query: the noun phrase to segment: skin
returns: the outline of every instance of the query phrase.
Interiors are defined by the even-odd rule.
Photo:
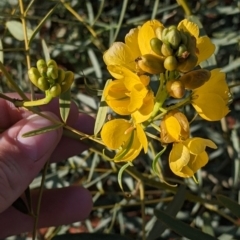
[[[32,181],[39,173],[48,159],[52,162],[57,162],[65,160],[69,157],[79,154],[89,147],[80,142],[63,136],[61,128],[50,132],[27,138],[23,138],[21,134],[34,130],[51,125],[50,121],[45,119],[22,108],[17,108],[10,102],[0,99],[0,129],[5,131],[0,134],[0,233],[0,239],[23,232],[32,231],[33,227],[33,218],[20,212],[11,206],[14,201],[21,195]],[[45,190],[43,195],[38,227],[45,227],[61,225],[83,220],[88,216],[92,208],[92,200],[91,195],[87,190],[80,186],[71,186],[66,188]],[[77,105],[72,104],[69,118],[67,124],[80,131],[91,134],[93,130],[94,122],[93,118],[87,115],[78,113]],[[49,104],[41,107],[43,113],[56,119],[60,119],[58,104],[57,98]],[[38,198],[38,191],[31,192],[34,209]],[[15,94],[7,94],[13,98],[20,98]]]

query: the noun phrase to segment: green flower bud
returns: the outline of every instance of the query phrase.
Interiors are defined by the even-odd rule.
[[[170,46],[169,44],[163,43],[161,49],[162,54],[166,57],[169,56],[171,56],[173,54],[173,50]]]
[[[65,73],[65,77],[63,81],[62,80],[61,85],[62,93],[68,90],[71,86],[74,80],[74,76],[73,72],[69,71],[66,71]]]
[[[152,74],[156,74],[163,73],[165,70],[163,64],[163,59],[151,54],[146,54],[137,59],[137,64],[140,69],[145,72]]]
[[[47,63],[48,68],[49,67],[52,66],[56,68],[58,68],[58,66],[56,62],[52,59],[50,59]]]
[[[59,68],[58,71],[58,77],[57,82],[61,84],[61,82],[63,82],[65,78],[65,71],[64,70]]]
[[[152,38],[150,41],[150,45],[153,52],[160,56],[163,56],[162,51],[161,53],[162,41],[160,39],[156,38]]]
[[[181,81],[184,85],[186,89],[192,89],[190,90],[197,88],[201,86],[207,81],[209,80],[211,76],[211,72],[205,69],[199,69],[187,73],[180,77],[179,81]]]
[[[178,58],[182,58],[185,59],[189,56],[189,52],[187,51],[187,47],[183,44],[181,44],[177,50],[175,54]]]
[[[173,56],[168,56],[164,61],[164,68],[170,71],[176,70],[176,69],[178,65],[177,59]]]
[[[179,31],[181,38],[182,45],[183,43],[186,47],[188,43],[188,36],[189,34],[184,32],[181,30]]]
[[[45,91],[49,89],[50,85],[47,79],[43,77],[40,77],[37,82],[37,86],[40,90]]]
[[[56,80],[58,77],[58,68],[52,65],[50,65],[47,69],[47,76],[48,78]]]
[[[47,68],[47,66],[45,60],[41,59],[39,61],[38,59],[36,66],[37,64],[37,68],[39,72],[42,76],[46,76]]]
[[[178,48],[179,44],[180,44],[182,39],[181,40],[181,35],[177,28],[174,26],[168,28],[168,31],[166,31],[166,34],[162,36],[162,41],[170,44],[171,48],[176,49]],[[165,33],[163,30],[163,34]]]
[[[52,97],[56,97],[60,95],[61,93],[61,86],[57,83],[51,87],[49,91],[49,92]]]
[[[41,76],[37,68],[33,67],[29,69],[28,72],[28,76],[31,81],[34,85],[38,87],[38,83],[37,85],[38,80],[40,77]]]

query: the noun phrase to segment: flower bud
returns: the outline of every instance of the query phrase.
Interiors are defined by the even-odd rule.
[[[164,68],[170,71],[176,70],[176,69],[178,65],[178,63],[175,57],[173,56],[168,56],[164,61]]]
[[[169,43],[172,49],[177,49],[181,41],[181,35],[176,26],[172,26],[168,28],[167,31],[164,31],[165,29],[163,31],[162,41],[165,42]]]
[[[173,54],[173,50],[170,46],[169,44],[163,43],[161,49],[162,54],[167,57],[167,56],[171,56]]]
[[[69,71],[66,71],[65,73],[65,77],[63,81],[61,83],[61,87],[62,93],[68,90],[71,86],[74,80],[74,76],[73,72]]]
[[[186,89],[192,89],[190,90],[197,88],[201,86],[207,81],[209,80],[211,76],[211,72],[205,69],[199,69],[187,73],[182,76],[181,77],[179,80],[180,81],[183,83]]]
[[[48,68],[49,67],[51,66],[57,68],[58,68],[58,66],[56,62],[52,59],[50,59],[47,63]]]
[[[182,98],[184,96],[185,92],[185,87],[183,83],[181,81],[173,79],[173,80],[168,81],[166,85],[167,93],[168,91],[169,95],[175,98]]]
[[[51,79],[56,80],[58,77],[58,68],[52,65],[50,65],[47,69],[47,77]]]
[[[191,71],[196,65],[198,61],[198,59],[196,55],[190,54],[185,61],[182,62],[178,64],[177,70],[181,71],[179,72],[185,72],[183,73]]]
[[[188,52],[187,48],[184,44],[180,44],[180,45],[175,54],[179,59],[185,59],[189,56],[190,52]]]
[[[157,38],[161,40],[162,38],[162,33],[164,29],[164,27],[162,26],[160,26],[155,29],[155,33],[157,37]]]
[[[58,71],[58,76],[57,81],[60,85],[62,81],[63,82],[65,78],[65,71],[64,70],[59,68]]]
[[[162,51],[161,53],[162,41],[160,39],[156,38],[152,38],[150,41],[150,45],[153,52],[160,56],[163,56]]]
[[[61,93],[61,86],[57,83],[51,87],[49,91],[49,92],[52,97],[56,97],[60,95]]]
[[[163,64],[163,59],[160,58],[154,55],[150,54],[145,54],[136,60],[137,62],[138,67],[145,72],[152,74],[156,74],[163,73],[165,70]]]
[[[160,125],[161,133],[161,141],[162,143],[181,142],[189,138],[190,131],[189,128],[189,123],[186,117],[183,113],[178,110],[173,110],[166,114],[163,118]]]
[[[42,76],[46,76],[47,68],[47,66],[45,60],[41,59],[39,60],[38,60],[36,64],[37,66],[37,68],[39,72]]]
[[[33,67],[29,69],[28,72],[28,76],[31,81],[34,85],[38,87],[37,82],[41,75],[40,74],[37,68]]]
[[[49,89],[50,85],[47,79],[43,77],[40,77],[37,82],[37,86],[40,90],[45,91]]]

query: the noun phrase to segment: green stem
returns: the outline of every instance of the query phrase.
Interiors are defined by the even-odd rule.
[[[15,103],[14,103],[16,107],[30,107],[39,106],[47,104],[51,101],[53,97],[50,95],[46,95],[46,97],[42,99],[31,101],[24,101],[26,102],[20,101],[15,101]]]
[[[183,106],[190,103],[191,99],[191,94],[190,96],[179,102],[165,109],[168,111],[173,110],[175,109]]]

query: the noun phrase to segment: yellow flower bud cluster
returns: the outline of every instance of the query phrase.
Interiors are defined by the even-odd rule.
[[[57,64],[54,60],[50,59],[47,63],[42,59],[41,59],[37,61],[37,67],[33,67],[28,70],[28,74],[29,78],[33,84],[41,90],[46,92],[53,97],[56,97],[65,92],[70,88],[74,80],[74,76],[73,72],[69,71],[64,71],[63,69],[59,68]]]
[[[187,72],[191,70],[196,66],[198,59],[196,52],[197,52],[196,45],[196,41],[195,37],[190,35],[189,33],[177,28],[176,26],[170,26],[169,28],[159,27],[155,29],[156,37],[150,40],[150,44],[152,51],[160,57],[164,59],[163,65],[165,69],[170,71],[177,70],[183,72]]]

